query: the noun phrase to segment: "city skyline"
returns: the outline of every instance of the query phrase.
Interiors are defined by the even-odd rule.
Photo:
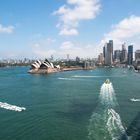
[[[84,58],[90,57],[97,58],[98,54],[102,52],[102,48],[106,42],[113,39],[114,50],[120,50],[124,42],[127,42],[126,46],[131,45],[135,46],[133,52],[135,52],[135,50],[139,50],[140,26],[140,14],[139,7],[140,1],[136,0],[129,0],[117,1],[109,0],[111,1],[97,0],[60,0],[59,2],[54,0],[50,1],[40,0],[21,1],[15,0],[12,1],[8,0],[2,0],[0,6],[0,59],[7,58],[42,58],[49,57],[52,55],[58,58],[66,58],[67,53],[71,59],[77,56]]]

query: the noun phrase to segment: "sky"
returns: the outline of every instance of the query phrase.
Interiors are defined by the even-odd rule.
[[[99,53],[102,53],[102,49],[105,43],[110,40],[114,40],[114,49],[121,49],[121,45],[125,42],[127,46],[132,44],[134,47],[134,51],[140,48],[140,11],[139,7],[140,3],[140,0],[0,0],[0,59],[21,59],[25,58],[36,59],[42,59],[47,58],[53,55],[55,59],[60,58],[66,58],[67,54],[69,54],[70,58],[75,58],[77,55],[81,58],[93,58],[97,57]]]

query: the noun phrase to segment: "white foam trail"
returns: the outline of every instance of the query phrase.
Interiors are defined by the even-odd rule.
[[[131,98],[130,100],[133,102],[140,102],[140,99]]]
[[[100,101],[96,110],[92,115],[90,120],[89,129],[89,134],[88,136],[90,140],[117,140],[121,139],[122,134],[127,139],[125,130],[122,124],[121,119],[119,115],[115,110],[115,108],[118,104],[116,100],[115,93],[113,88],[112,83],[104,83],[101,87],[100,93],[99,96],[99,101]]]
[[[104,106],[116,107],[114,106],[118,105],[116,100],[115,93],[113,88],[112,83],[106,84],[104,83],[101,87],[99,99],[100,99],[100,103]]]
[[[111,136],[113,139],[114,140],[118,140],[119,136],[118,138],[118,134],[122,133],[121,134],[121,135],[124,134],[125,134],[125,130],[122,124],[121,119],[118,113],[114,111],[116,110],[113,109],[108,109],[108,116],[109,116],[107,121],[107,125],[108,131]]]
[[[20,112],[26,110],[26,108],[25,107],[21,107],[13,105],[11,105],[7,103],[0,102],[0,107],[6,109],[15,111]]]
[[[86,76],[82,75],[84,76],[80,75],[82,76],[78,75],[73,76],[71,77],[80,78],[92,78],[96,77],[94,78],[98,77],[96,78],[101,77],[109,77],[107,76]]]
[[[62,80],[71,80],[69,81],[73,80],[76,81],[74,80],[79,80],[81,79],[69,78],[62,78],[60,77],[57,79]]]
[[[104,78],[111,77],[124,77],[124,75],[120,76],[121,75],[115,76],[92,76],[88,75],[90,76],[80,75],[75,75],[71,77],[78,78],[99,78],[106,77]]]

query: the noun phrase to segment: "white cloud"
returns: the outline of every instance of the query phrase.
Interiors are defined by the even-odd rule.
[[[42,37],[42,38],[35,40],[34,39],[32,44],[34,44],[31,46],[38,47],[46,47],[54,43],[56,40],[51,38],[46,38]]]
[[[53,44],[56,40],[51,38],[45,38],[41,39],[37,41],[33,41],[32,46],[31,44],[32,52],[35,57],[41,58],[45,59],[43,58],[49,57],[55,53],[56,51],[53,47],[52,48]]]
[[[45,46],[52,46],[52,44],[56,41],[53,39],[44,39],[44,41],[40,41],[33,45],[37,47],[35,54],[37,54],[39,56],[48,57],[52,54],[54,54],[55,57],[66,58],[66,55],[69,54],[70,56],[70,58],[74,58],[77,56],[84,58],[89,58],[89,57],[93,58],[99,56],[97,55],[103,51],[102,49],[105,42],[111,39],[114,41],[114,49],[120,49],[122,44],[123,43],[125,42],[129,44],[134,43],[134,46],[135,50],[140,48],[140,17],[138,16],[130,16],[130,17],[122,19],[121,21],[116,24],[114,24],[111,28],[110,32],[106,33],[101,41],[98,45],[92,44],[84,44],[76,42],[66,41],[62,42],[56,50],[52,48],[48,48]],[[50,41],[48,40],[52,40],[51,43],[47,43]],[[72,0],[70,1],[73,2],[77,0]],[[63,10],[60,12],[64,12]],[[45,47],[42,47],[43,46]]]
[[[67,41],[65,42],[64,42],[60,45],[59,50],[58,49],[56,54],[60,57],[65,58],[66,58],[66,55],[69,54],[70,56],[70,58],[76,58],[74,57],[78,56],[82,58],[90,58],[88,57],[94,58],[95,56],[93,55],[97,53],[97,51],[94,47],[94,44],[89,44],[85,45],[85,44],[78,43]]]
[[[74,45],[72,42],[68,41],[64,42],[63,42],[60,47],[60,49],[64,50],[63,49],[65,50],[66,49],[71,49]]]
[[[140,36],[140,17],[138,16],[133,16],[135,15],[131,16],[127,18],[125,18],[122,20],[117,24],[113,25],[111,31],[109,33],[105,34],[104,39],[103,38],[102,43],[104,43],[110,39],[114,40],[115,46],[116,48],[120,48],[122,43],[125,42],[125,41],[130,43],[131,42],[135,42],[136,44],[137,45],[133,47],[137,49],[138,49],[138,43],[140,44],[139,38]]]
[[[32,45],[32,56],[33,54],[35,58],[40,58],[45,59],[43,58],[50,57],[52,55],[54,55],[55,58],[66,58],[66,55],[69,54],[70,56],[70,58],[76,58],[74,57],[78,56],[82,58],[94,58],[99,54],[99,50],[97,49],[95,44],[85,44],[77,42],[65,41],[58,45],[60,47],[54,48],[53,45],[55,45],[53,41],[51,44],[48,44],[48,42],[44,43],[44,41],[37,41],[39,42],[34,42]]]
[[[56,53],[56,50],[52,49],[44,49],[46,50],[41,49],[37,49],[36,51],[35,49],[33,53],[37,56],[36,57],[40,58],[44,58],[42,59],[47,58]]]
[[[99,0],[67,0],[67,4],[62,6],[56,11],[52,14],[57,15],[59,15],[59,25],[58,23],[57,27],[60,27],[60,35],[78,35],[78,30],[77,30],[79,23],[81,20],[85,20],[94,19],[96,17],[100,10],[100,5]]]
[[[47,38],[47,42],[49,43],[53,43],[57,40],[51,38]]]
[[[78,35],[79,34],[77,30],[75,29],[71,29],[73,28],[69,29],[65,28],[61,30],[59,34],[60,35]]]
[[[14,29],[14,26],[10,25],[6,27],[4,27],[4,26],[0,24],[0,33],[12,33]]]
[[[78,55],[78,56],[83,57],[97,57],[99,53],[100,53],[104,50],[103,49],[104,44],[110,40],[113,40],[114,42],[114,49],[121,49],[122,44],[125,42],[129,45],[129,44],[133,44],[134,46],[134,52],[136,49],[140,49],[140,16],[135,16],[133,15],[127,18],[122,19],[121,21],[116,24],[112,25],[110,32],[106,33],[103,38],[98,45],[92,44],[83,45],[83,44],[68,42],[70,41],[64,42],[63,42],[60,48],[61,48],[61,55],[71,54],[69,55],[72,57],[74,57]]]

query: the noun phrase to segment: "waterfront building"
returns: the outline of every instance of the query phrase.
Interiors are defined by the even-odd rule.
[[[100,53],[98,56],[98,63],[102,65],[103,63],[104,65],[104,58],[103,53]]]
[[[84,69],[94,69],[95,68],[95,64],[94,61],[85,61],[84,65]]]
[[[109,40],[109,42],[105,44],[104,48],[105,47],[104,49],[105,51],[105,65],[112,65],[113,63],[113,40]]]
[[[136,50],[135,53],[135,60],[140,59],[140,50]]]
[[[126,44],[124,44],[126,43],[122,44],[122,49],[121,53],[120,60],[122,63],[126,63],[127,61],[127,55]]]
[[[59,68],[61,67],[59,65],[55,65],[49,61],[47,60],[49,59],[45,59],[45,61],[41,62],[42,61],[38,60],[31,64],[31,69],[45,69],[52,68],[50,69]]]
[[[41,64],[42,64],[40,60],[39,60],[35,61],[35,62],[31,64],[31,69],[36,69],[40,68]]]
[[[90,66],[90,62],[89,61],[85,61],[84,66],[85,69],[88,69]]]
[[[121,52],[120,50],[115,50],[114,53],[114,61],[116,62],[120,62]]]
[[[136,50],[135,53],[135,60],[136,64],[140,63],[140,50]]]
[[[105,59],[105,45],[103,48],[103,56]]]
[[[112,61],[113,59],[113,40],[109,40],[109,43],[112,55]]]
[[[133,45],[129,45],[128,48],[128,65],[132,65],[133,63]]]

